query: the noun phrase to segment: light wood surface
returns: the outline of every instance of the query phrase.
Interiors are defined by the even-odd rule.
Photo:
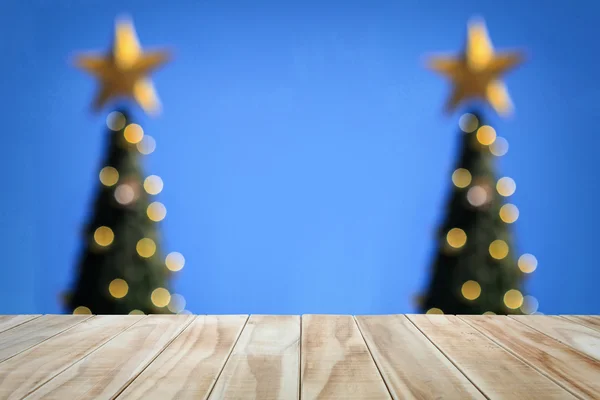
[[[500,345],[578,397],[589,399],[600,399],[600,369],[600,363],[578,352],[574,349],[555,340],[513,319],[505,317],[482,316],[461,316],[461,318]]]
[[[564,389],[483,335],[456,316],[438,315],[408,315],[411,320],[487,397],[495,399],[564,399],[575,398]]]
[[[61,373],[27,397],[27,399],[108,399],[116,395],[132,381],[192,320],[192,316],[184,316],[152,315],[143,319],[94,352],[90,354]]]
[[[424,399],[600,399],[600,333],[597,316],[515,316],[384,315],[380,316],[312,315],[271,316],[267,315],[156,315],[144,316],[0,315],[0,399],[184,400],[189,399]]]
[[[186,328],[152,363],[119,397],[119,399],[152,399],[161,400],[176,399],[180,400],[189,399],[206,399],[213,387],[217,377],[225,364],[248,318],[248,315],[233,315],[229,316],[198,316],[195,321]]]
[[[305,400],[314,399],[389,399],[390,395],[364,341],[353,316],[305,315],[302,318],[302,362],[301,377],[302,391],[301,398]]]
[[[404,315],[389,315],[385,316],[357,316],[356,320],[374,359],[393,397],[403,399],[427,399],[446,398],[469,399],[485,399],[483,395]]]
[[[561,342],[566,344],[595,359],[600,361],[600,332],[586,326],[570,321],[558,316],[536,315],[531,316],[510,316],[514,319],[539,331]]]
[[[249,319],[234,348],[211,394],[209,399],[258,399],[262,400],[281,399],[297,399],[299,391],[300,341],[300,316],[274,316],[252,315]]]

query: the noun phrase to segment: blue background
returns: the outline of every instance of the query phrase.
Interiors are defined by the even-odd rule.
[[[157,150],[144,159],[145,172],[162,176],[166,187],[157,197],[167,206],[167,218],[161,223],[164,251],[181,251],[187,263],[174,282],[176,291],[186,296],[188,309],[195,313],[397,313],[414,311],[411,298],[425,286],[427,270],[435,247],[434,234],[451,185],[450,176],[455,159],[460,111],[447,119],[440,112],[449,90],[446,81],[422,68],[424,53],[458,51],[463,47],[467,19],[473,15],[483,15],[496,49],[525,48],[531,60],[505,79],[517,109],[513,118],[501,120],[487,110],[491,123],[510,144],[509,153],[498,160],[499,175],[514,177],[518,188],[511,200],[520,208],[520,218],[514,225],[518,253],[533,253],[540,265],[527,282],[527,293],[538,297],[542,313],[598,313],[600,272],[596,260],[599,236],[597,160],[600,113],[600,60],[598,42],[598,2],[478,1],[261,2],[12,0],[0,5],[2,144],[0,214],[0,313],[61,313],[58,294],[69,287],[82,240],[81,229],[96,189],[105,136],[105,112],[94,116],[88,112],[96,82],[67,64],[74,51],[106,50],[112,40],[114,19],[121,12],[131,13],[143,48],[170,47],[175,51],[175,61],[152,76],[165,109],[160,118],[149,119],[136,108],[136,115],[146,132],[157,139]]]

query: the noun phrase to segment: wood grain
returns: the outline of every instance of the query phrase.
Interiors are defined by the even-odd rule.
[[[479,315],[477,316],[461,316],[460,318],[476,328],[497,343],[541,372],[578,397],[588,399],[600,399],[600,363],[578,352],[569,346],[563,344],[513,319],[503,316],[493,316]]]
[[[301,374],[302,392],[301,396],[302,400],[319,399],[389,399],[390,395],[360,332],[352,316],[324,315],[302,315],[302,359]]]
[[[248,318],[248,315],[228,315],[224,316],[200,316],[181,333],[126,389],[119,397],[119,399],[135,400],[133,399],[164,400],[175,399],[179,400],[192,399],[206,399],[210,392]]]
[[[122,391],[195,317],[186,315],[150,315],[121,333],[99,349],[74,364],[28,396],[27,399],[110,399]]]
[[[210,399],[258,399],[262,400],[281,399],[297,399],[299,391],[299,379],[300,357],[299,347],[300,337],[300,316],[274,316],[252,315],[246,324],[227,362],[210,395]]]
[[[91,317],[88,315],[45,315],[0,333],[0,362],[8,359],[76,325]]]
[[[565,399],[574,398],[570,393],[516,357],[487,338],[465,322],[454,316],[442,315],[408,315],[407,317],[478,387],[488,398],[513,400],[518,399]]]
[[[510,317],[533,328],[563,343],[568,345],[589,356],[600,361],[600,332],[577,323],[557,316],[535,315],[521,315]]]
[[[34,315],[0,315],[0,333],[34,319],[40,317],[41,315],[38,314]]]
[[[368,346],[393,398],[398,399],[435,399],[439,398],[458,399],[486,399],[479,391],[404,315],[385,315],[380,316],[357,316],[356,320]]]
[[[588,327],[595,330],[600,331],[600,316],[596,315],[562,315],[561,317],[568,319],[572,321]]]
[[[86,320],[70,329],[31,348],[0,364],[0,398],[9,400],[14,399],[21,399],[51,379],[55,376],[99,347],[128,327],[139,321],[144,316],[135,316],[97,316]]]

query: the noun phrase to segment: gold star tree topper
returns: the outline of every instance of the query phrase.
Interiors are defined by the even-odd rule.
[[[148,76],[152,72],[169,61],[170,57],[166,51],[154,51],[142,52],[133,23],[129,18],[121,17],[116,20],[113,48],[106,54],[89,54],[79,55],[75,62],[76,66],[92,75],[99,80],[99,89],[92,103],[92,109],[97,112],[111,100],[124,97],[134,99],[147,114],[154,115],[160,113],[160,102],[153,85]]]
[[[429,69],[439,73],[449,79],[453,84],[453,89],[444,109],[448,113],[454,111],[460,103],[473,99],[486,101],[500,115],[506,116],[512,112],[513,108],[511,100],[505,85],[500,79],[501,76],[524,61],[524,54],[515,51],[509,52],[495,53],[484,22],[481,18],[471,19],[468,25],[467,39],[464,51],[458,56],[435,56],[430,58],[428,64]]]

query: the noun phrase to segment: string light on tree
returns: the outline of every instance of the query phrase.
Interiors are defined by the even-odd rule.
[[[155,140],[152,136],[148,135],[144,135],[141,141],[136,144],[136,147],[139,152],[144,155],[149,155],[149,154],[153,153],[156,148],[156,142]]]
[[[510,196],[514,194],[516,190],[516,184],[514,180],[512,178],[508,177],[503,177],[498,180],[496,187],[497,190],[500,195],[506,197]]]
[[[109,187],[115,185],[118,181],[119,177],[119,173],[118,172],[115,168],[110,166],[105,166],[107,167],[102,168],[99,175],[100,180],[103,185]]]
[[[171,299],[171,296],[168,290],[164,288],[158,288],[154,290],[153,291],[151,295],[151,300],[154,305],[159,308],[166,307],[169,303]]]
[[[128,125],[127,126],[124,131],[124,137],[127,142],[132,144],[136,144],[140,142],[143,138],[144,134],[144,132],[141,126],[133,123]]]
[[[168,306],[167,306],[170,311],[174,313],[180,313],[184,310],[186,305],[186,301],[184,297],[182,295],[178,294],[175,294],[171,295],[170,300]]]
[[[508,142],[505,138],[501,137],[496,137],[496,139],[489,147],[490,152],[495,156],[499,157],[505,155],[508,151],[509,147]]]
[[[109,291],[111,295],[115,298],[120,299],[126,296],[128,292],[129,288],[129,287],[126,281],[122,279],[118,278],[110,282],[109,287]]]
[[[523,297],[523,303],[520,308],[523,313],[526,314],[532,314],[536,313],[539,307],[539,303],[537,299],[534,297],[529,295]]]
[[[438,308],[433,307],[428,310],[427,310],[426,314],[437,314],[441,315],[444,314],[442,310]]]
[[[144,181],[144,188],[148,194],[155,195],[159,194],[162,191],[163,187],[163,182],[161,178],[156,175],[152,175],[147,177]]]
[[[531,254],[526,253],[526,254],[521,255],[518,260],[518,266],[521,271],[528,274],[533,272],[536,270],[538,263],[536,257]]]
[[[168,254],[165,260],[166,267],[171,271],[174,272],[180,271],[184,266],[185,262],[185,258],[184,257],[181,253],[177,252],[170,252],[172,253]]]
[[[467,238],[466,234],[463,229],[457,228],[452,228],[447,234],[446,239],[448,244],[452,247],[456,249],[460,248],[466,244]]]
[[[94,240],[99,246],[106,247],[113,243],[114,238],[114,234],[111,228],[105,226],[101,226],[95,230],[94,235]]]
[[[142,311],[137,309],[134,309],[132,310],[127,314],[132,315],[144,315],[146,314]]]
[[[156,222],[162,221],[165,218],[166,214],[166,208],[162,203],[158,202],[153,202],[148,206],[147,211],[148,218],[153,221]]]
[[[106,123],[109,129],[113,131],[119,131],[123,129],[125,127],[126,123],[126,119],[124,115],[120,112],[116,111],[112,111],[114,112],[109,113],[106,119]]]
[[[500,209],[499,214],[502,221],[508,224],[514,223],[518,218],[519,216],[519,211],[517,207],[513,204],[504,204]]]
[[[466,133],[471,133],[476,130],[479,124],[478,118],[474,115],[469,113],[466,113],[461,116],[459,120],[459,126],[462,131]]]
[[[136,249],[137,252],[141,257],[146,258],[152,257],[155,253],[156,249],[156,245],[154,241],[152,239],[148,238],[142,238],[137,242]]]
[[[463,168],[458,168],[453,172],[452,176],[452,180],[455,186],[459,188],[464,188],[468,186],[471,182],[472,178],[471,174],[467,169]]]
[[[516,309],[520,308],[523,303],[523,297],[522,293],[518,290],[514,289],[511,289],[504,294],[504,302],[506,306],[510,309]]]
[[[503,240],[494,240],[489,246],[489,252],[491,256],[495,259],[499,260],[503,259],[507,256],[509,252],[509,248],[507,243]]]
[[[471,280],[469,280],[464,283],[463,284],[461,290],[462,295],[468,300],[474,300],[478,298],[480,296],[481,292],[481,287],[478,282]]]
[[[493,144],[496,139],[496,131],[490,126],[486,125],[481,127],[477,130],[477,134],[476,136],[479,143],[485,146],[489,146],[489,145]]]
[[[79,306],[75,308],[73,312],[74,315],[90,315],[92,314],[91,310],[87,307],[83,306]]]

